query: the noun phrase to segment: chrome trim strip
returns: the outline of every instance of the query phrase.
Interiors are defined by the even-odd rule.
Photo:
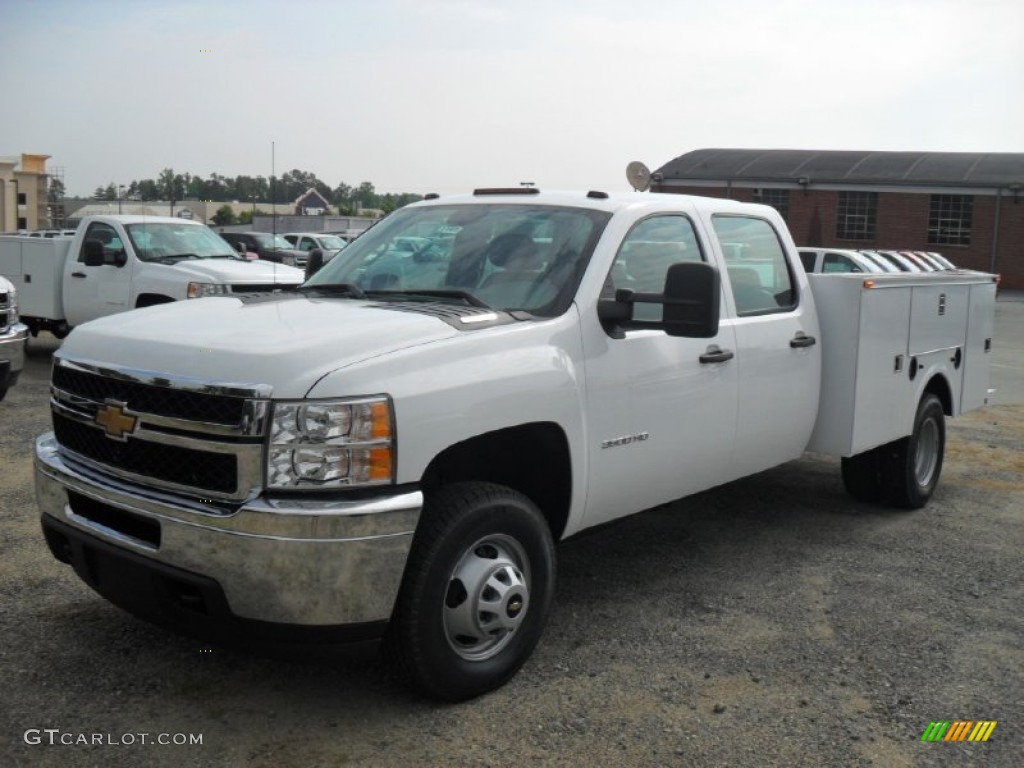
[[[201,379],[163,372],[114,366],[97,361],[77,359],[73,361],[63,357],[59,349],[53,356],[53,365],[92,374],[148,385],[202,394],[217,395],[240,398],[270,398],[273,390],[272,385],[240,382],[211,382]]]
[[[139,417],[141,421],[156,426],[162,426],[183,431],[219,436],[246,437],[263,437],[269,424],[270,401],[247,400],[244,406],[243,417],[241,426],[232,426],[165,416],[142,410],[129,406],[131,413]],[[51,384],[51,402],[93,410],[100,408],[106,403],[69,392]]]
[[[140,411],[129,406],[128,410],[146,424],[189,432],[228,437],[262,437],[266,426],[270,403],[262,400],[246,400],[246,414],[243,418],[244,425],[240,427],[232,427],[225,424],[213,424],[209,422],[194,421]],[[79,408],[94,411],[103,407],[103,402],[58,388],[51,383],[50,387],[51,403],[59,403],[66,408]]]
[[[139,425],[130,437],[152,443],[157,443],[197,450],[220,453],[242,454],[240,447],[262,447],[262,440],[258,443],[230,443],[213,441],[208,439],[178,435],[145,428],[146,422],[150,421],[149,417],[142,419],[143,414],[127,408],[128,413],[139,417]],[[58,400],[50,400],[53,410],[68,418],[96,429],[103,431],[94,421],[94,414],[86,413],[66,406]]]

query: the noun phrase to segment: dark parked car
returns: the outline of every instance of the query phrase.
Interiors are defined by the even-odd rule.
[[[276,235],[266,232],[219,232],[220,236],[230,244],[235,250],[256,253],[260,259],[271,261],[301,268],[305,267],[307,256],[305,252],[294,249],[292,245],[280,235]]]

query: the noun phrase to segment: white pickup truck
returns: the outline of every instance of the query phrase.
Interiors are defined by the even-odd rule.
[[[303,271],[280,265],[241,259],[222,238],[200,223],[176,218],[143,216],[115,215],[84,217],[73,237],[35,238],[0,236],[0,273],[14,283],[19,293],[21,320],[34,336],[46,329],[59,338],[65,337],[72,328],[92,319],[137,308],[184,299],[219,294],[293,288],[303,281]]]
[[[978,273],[806,275],[782,218],[771,207],[675,195],[541,192],[521,187],[425,201],[392,213],[294,292],[250,297],[227,296],[145,310],[128,323],[109,317],[78,328],[55,356],[52,384],[53,430],[36,441],[36,484],[43,529],[52,552],[102,595],[143,617],[183,631],[356,640],[384,637],[384,649],[416,691],[446,700],[467,699],[500,685],[515,673],[539,641],[555,588],[555,542],[585,529],[793,460],[809,449],[841,455],[844,481],[855,498],[912,508],[925,505],[940,479],[946,419],[986,403],[996,282]]]

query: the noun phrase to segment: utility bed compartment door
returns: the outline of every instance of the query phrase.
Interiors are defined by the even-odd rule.
[[[0,272],[14,284],[18,292],[19,314],[23,316],[59,320],[64,318],[62,295],[63,271],[71,238],[33,238],[18,236],[0,236]]]
[[[865,290],[863,275],[809,275],[818,311],[822,340],[822,377],[818,416],[808,450],[836,455],[849,456],[907,435],[907,422],[914,416],[908,405],[914,395],[914,386],[907,373],[911,301],[911,287],[881,290]]]
[[[925,355],[938,351],[952,351],[964,345],[968,311],[968,300],[971,286],[965,284],[917,286],[912,287],[909,354],[913,356]]]
[[[988,391],[990,383],[991,348],[994,326],[994,310],[996,287],[994,282],[970,285],[966,344],[964,358],[964,368],[960,407],[962,413],[988,404]]]

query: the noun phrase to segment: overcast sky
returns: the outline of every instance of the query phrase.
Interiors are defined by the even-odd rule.
[[[278,175],[294,168],[312,171],[327,184],[373,182],[379,192],[452,192],[531,181],[543,188],[626,190],[625,164],[640,159],[655,169],[680,154],[705,147],[1024,152],[1024,0],[1007,0],[504,0],[173,1],[123,0],[0,0],[0,154],[50,153],[50,166],[63,166],[68,193],[88,195],[99,185],[156,177],[164,167],[200,175],[270,175],[273,141]]]

